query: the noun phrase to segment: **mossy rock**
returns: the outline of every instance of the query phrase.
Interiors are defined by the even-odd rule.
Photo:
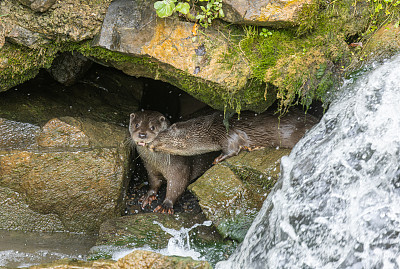
[[[190,240],[190,248],[195,250],[212,263],[215,264],[224,256],[230,255],[236,247],[235,242],[223,239],[211,224],[206,222],[207,220],[203,214],[195,215],[188,213],[184,213],[172,215],[151,213],[143,213],[112,219],[103,223],[100,229],[96,246],[92,248],[91,259],[107,258],[111,258],[112,254],[118,249],[122,250],[145,247],[155,250],[165,249],[169,245],[169,240],[174,236],[170,233],[178,234],[180,232],[184,233],[183,229],[187,229]],[[171,231],[171,233],[165,231],[161,226]]]
[[[193,192],[199,200],[199,203],[208,219],[212,220],[218,231],[224,237],[228,237],[242,242],[251,224],[261,207],[267,195],[279,176],[279,171],[280,159],[283,155],[287,155],[290,151],[286,149],[280,150],[272,148],[266,148],[250,152],[243,152],[211,168],[195,182],[189,186],[189,190]]]

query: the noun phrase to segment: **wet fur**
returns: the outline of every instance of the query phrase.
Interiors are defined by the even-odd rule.
[[[317,119],[311,116],[305,116],[304,112],[298,110],[294,110],[280,118],[272,112],[267,112],[257,115],[250,112],[245,112],[241,114],[240,119],[234,117],[229,121],[230,125],[228,132],[223,124],[223,115],[218,112],[206,116],[202,116],[188,121],[175,123],[165,130],[159,133],[156,139],[150,144],[150,148],[155,151],[188,156],[203,153],[222,150],[222,154],[215,160],[218,162],[226,158],[237,155],[243,149],[249,150],[264,147],[273,147],[292,148],[303,136],[307,130],[317,123]]]
[[[154,140],[160,132],[167,129],[171,123],[161,113],[153,111],[140,111],[131,114],[129,128],[131,140],[136,147],[137,151],[142,159],[147,170],[150,189],[146,195],[142,198],[143,202],[142,206],[145,206],[155,199],[155,196],[164,180],[167,180],[167,189],[166,196],[161,208],[155,208],[162,212],[173,213],[173,205],[182,194],[190,182],[198,177],[210,167],[215,156],[215,153],[196,156],[183,156],[171,155],[166,153],[150,151],[146,146],[139,145],[142,143],[148,144]]]

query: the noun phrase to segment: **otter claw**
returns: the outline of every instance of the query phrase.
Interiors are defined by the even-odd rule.
[[[167,207],[163,205],[160,205],[156,207],[153,212],[157,213],[161,213],[165,214],[166,213],[171,215],[175,213],[174,212],[173,208]]]
[[[242,146],[241,149],[242,150],[244,150],[250,152],[256,150],[262,149],[265,147],[259,146],[250,147],[246,146]]]
[[[228,156],[226,155],[221,154],[221,155],[214,159],[213,164],[217,164],[222,161],[226,159]]]
[[[157,200],[157,196],[154,194],[150,195],[145,195],[141,198],[139,200],[142,204],[141,208],[143,209],[147,206],[149,205],[150,206],[152,202]]]

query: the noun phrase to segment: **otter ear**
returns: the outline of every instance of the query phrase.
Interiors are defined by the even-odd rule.
[[[160,116],[159,121],[162,122],[166,121],[166,118],[164,116]]]
[[[136,116],[136,114],[134,113],[132,113],[131,112],[130,117],[131,120],[135,118]]]

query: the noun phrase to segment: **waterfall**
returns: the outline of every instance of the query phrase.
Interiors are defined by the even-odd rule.
[[[294,148],[289,156],[282,158],[280,178],[248,232],[244,241],[227,261],[219,262],[215,268],[244,268],[249,269],[272,268],[400,268],[400,56],[396,56],[355,79],[347,81],[323,118]]]

